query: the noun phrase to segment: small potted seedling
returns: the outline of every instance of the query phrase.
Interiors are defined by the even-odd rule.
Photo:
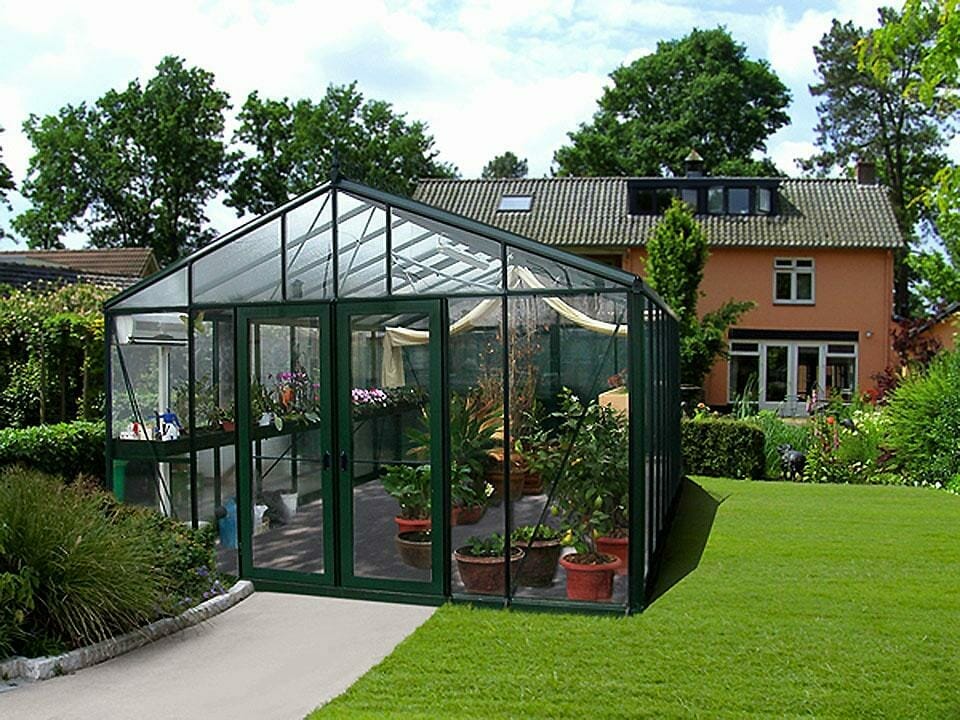
[[[524,550],[525,555],[520,565],[516,580],[518,585],[529,587],[548,587],[552,585],[562,548],[562,532],[547,525],[542,524],[534,526],[530,525],[517,527],[511,535],[513,545]]]
[[[395,518],[399,533],[428,530],[431,525],[431,470],[429,465],[398,465],[387,466],[381,479],[384,490],[399,503],[400,513]]]

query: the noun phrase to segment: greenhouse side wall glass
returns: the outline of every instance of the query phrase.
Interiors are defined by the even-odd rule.
[[[645,607],[680,486],[678,332],[672,312],[635,276],[424,205],[335,177],[332,181],[223,237],[108,302],[108,469],[113,491],[121,500],[148,506],[191,525],[215,524],[220,567],[267,589],[423,603],[463,600],[478,603],[633,612]]]

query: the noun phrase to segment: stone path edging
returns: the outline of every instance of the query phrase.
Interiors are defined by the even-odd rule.
[[[225,594],[214,597],[174,617],[161,619],[129,633],[59,655],[34,658],[14,657],[0,663],[0,679],[11,680],[19,678],[33,681],[44,680],[97,664],[135,649],[156,640],[200,623],[232,607],[253,593],[253,583],[246,580],[239,580]]]

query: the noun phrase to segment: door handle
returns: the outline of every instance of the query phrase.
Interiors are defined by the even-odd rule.
[[[347,454],[346,451],[341,451],[340,456],[340,471],[346,471],[348,466]]]
[[[329,451],[325,451],[322,456],[322,470],[329,470],[331,466],[331,455]]]

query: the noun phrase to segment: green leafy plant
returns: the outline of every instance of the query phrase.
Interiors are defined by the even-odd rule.
[[[832,412],[819,413],[810,419],[810,440],[806,452],[807,459],[803,479],[810,482],[853,483],[868,483],[873,482],[892,483],[897,481],[897,475],[884,470],[883,463],[886,453],[883,448],[885,428],[888,424],[885,414],[880,410],[860,408],[847,412],[845,417]]]
[[[426,519],[430,518],[431,502],[431,489],[430,484],[431,470],[429,465],[391,465],[384,468],[384,473],[381,478],[381,482],[386,492],[392,497],[398,501],[400,508],[400,517],[407,519]]]
[[[530,543],[536,540],[543,541],[560,540],[563,536],[563,532],[545,524],[537,526],[527,525],[516,527],[511,534],[511,540],[515,543],[519,542],[526,543]]]
[[[503,557],[505,549],[505,540],[503,535],[499,533],[493,533],[486,536],[472,536],[468,538],[465,545],[459,549],[459,552],[475,557]]]
[[[893,392],[886,409],[889,422],[886,439],[894,465],[910,482],[938,486],[957,484],[960,477],[960,445],[956,442],[960,434],[960,352],[943,352],[924,372],[910,373]]]
[[[602,535],[625,535],[628,528],[629,465],[627,424],[622,414],[593,400],[585,405],[567,388],[560,395],[561,409],[553,415],[559,421],[553,442],[556,452],[543,452],[538,459],[538,465],[545,473],[545,481],[557,479],[554,500],[555,511],[560,515],[565,529],[572,533],[578,552],[595,555],[595,538]]]
[[[810,440],[810,432],[807,421],[801,424],[791,422],[787,422],[772,410],[763,410],[753,416],[745,419],[756,426],[763,432],[764,440],[765,474],[767,478],[778,478],[781,472],[781,462],[779,446],[789,445],[795,450],[806,453]]]

